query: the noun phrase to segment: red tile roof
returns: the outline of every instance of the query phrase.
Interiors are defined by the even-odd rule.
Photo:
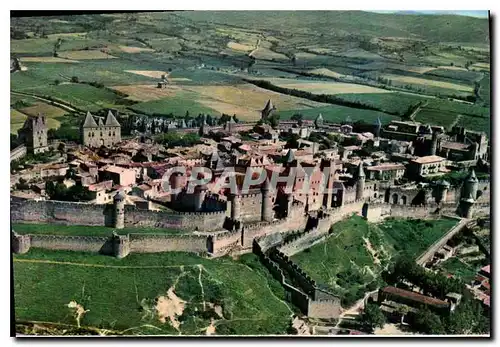
[[[486,265],[488,266],[483,266],[485,267],[481,268],[481,272],[482,271],[486,273],[490,274],[490,265]]]
[[[438,307],[446,307],[451,305],[447,302],[436,298],[434,298],[410,291],[401,289],[396,287],[389,286],[382,289],[383,292],[388,294],[406,298],[416,302],[433,306]]]

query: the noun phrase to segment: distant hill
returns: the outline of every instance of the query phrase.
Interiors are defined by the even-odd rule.
[[[328,34],[333,33],[354,34],[372,37],[413,37],[435,42],[466,42],[489,43],[489,28],[488,19],[454,15],[424,15],[416,13],[409,14],[397,13],[378,13],[359,11],[222,11],[201,12],[178,12],[177,15],[196,22],[208,22],[232,25],[249,29],[264,29],[292,33],[303,33],[313,31]]]

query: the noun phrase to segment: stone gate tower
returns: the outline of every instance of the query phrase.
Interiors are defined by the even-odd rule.
[[[18,136],[21,141],[26,145],[28,152],[34,154],[41,153],[45,152],[49,150],[48,144],[46,119],[44,115],[39,115],[37,116],[31,116],[26,119],[24,123],[22,128],[18,130]]]

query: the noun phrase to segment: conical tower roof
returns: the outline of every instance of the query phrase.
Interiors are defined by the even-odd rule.
[[[323,121],[323,117],[321,113],[319,113],[315,120],[316,122],[321,121]]]
[[[476,176],[475,171],[474,169],[471,169],[470,173],[467,179],[468,182],[477,182],[478,180]]]
[[[123,190],[121,190],[115,194],[114,199],[116,201],[121,201],[125,200],[126,195],[125,194]]]
[[[100,116],[98,119],[98,126],[100,127],[104,126],[103,120]]]
[[[365,177],[365,174],[363,168],[363,162],[360,162],[358,169],[358,178]]]
[[[270,111],[274,109],[275,109],[275,108],[270,99],[269,99],[266,104],[263,110],[264,111]]]
[[[120,124],[115,117],[111,111],[108,111],[108,112],[105,124],[107,126],[120,126]]]
[[[89,127],[98,127],[98,126],[93,117],[91,113],[89,112],[87,112],[85,120],[83,126],[84,128]]]
[[[290,148],[285,157],[285,163],[291,163],[295,160],[295,156],[293,150]]]

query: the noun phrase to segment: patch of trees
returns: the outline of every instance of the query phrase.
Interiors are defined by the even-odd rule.
[[[367,303],[366,307],[364,308],[363,313],[359,316],[358,320],[361,324],[361,328],[365,331],[372,333],[376,328],[382,328],[386,322],[386,318],[384,314],[378,305],[374,303]]]
[[[470,334],[485,334],[489,333],[490,329],[489,313],[485,311],[480,302],[474,299],[467,293],[463,298],[461,303],[457,307],[453,313],[448,316],[440,316],[426,308],[418,310],[412,323],[412,327],[416,330],[424,334],[430,334],[434,335],[443,334],[451,334],[455,335]]]
[[[465,284],[460,280],[453,278],[448,278],[438,273],[429,272],[414,262],[410,256],[402,256],[394,265],[392,269],[382,272],[382,278],[389,284],[394,285],[401,282],[406,281],[422,289],[425,295],[429,295],[444,300],[446,295],[451,292],[462,293]]]
[[[173,147],[177,146],[190,147],[201,143],[199,134],[193,133],[182,134],[175,132],[169,132],[161,135],[156,140],[168,147]]]
[[[12,150],[21,145],[22,143],[19,139],[17,135],[11,133],[10,136],[10,150]]]
[[[294,113],[296,114],[292,115],[291,120],[297,121],[298,123],[298,125],[302,125],[303,121],[303,115],[299,113]]]
[[[46,184],[46,192],[49,196],[51,200],[66,201],[87,201],[92,200],[93,196],[88,190],[88,189],[80,185],[74,185],[68,188],[63,183],[59,182],[47,181]]]
[[[428,183],[434,183],[440,180],[445,180],[450,183],[451,186],[458,187],[462,185],[465,179],[469,175],[469,171],[456,171],[445,174],[439,177],[435,177],[423,178],[421,182]],[[480,180],[490,180],[490,176],[489,173],[483,172],[476,172],[476,177]]]
[[[419,102],[413,105],[410,105],[407,110],[402,117],[403,119],[410,120],[410,119],[412,115],[418,108],[422,106],[423,102]]]

